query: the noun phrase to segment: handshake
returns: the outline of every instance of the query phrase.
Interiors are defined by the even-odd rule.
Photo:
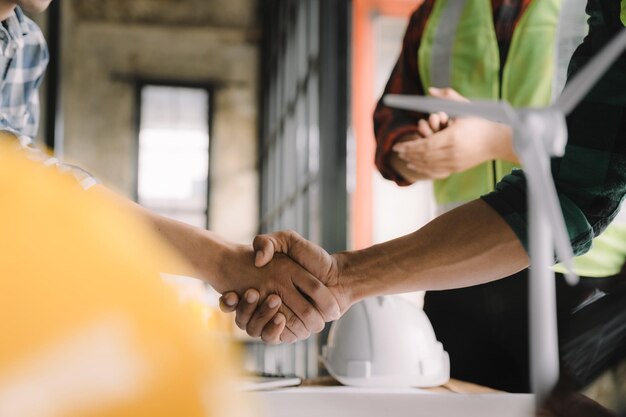
[[[236,325],[253,337],[261,337],[267,344],[294,343],[322,330],[326,322],[338,319],[355,301],[342,281],[342,254],[330,255],[323,249],[292,231],[282,231],[270,234],[257,236],[254,240],[252,247],[239,245],[229,248],[228,255],[222,257],[219,275],[226,278],[217,289],[222,294],[219,307],[225,312],[236,312]]]

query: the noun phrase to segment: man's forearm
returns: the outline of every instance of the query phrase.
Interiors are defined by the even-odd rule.
[[[409,235],[359,251],[343,252],[335,255],[339,270],[338,283],[354,302],[371,296],[421,290],[441,290],[476,285],[505,277],[528,266],[527,254],[511,229],[493,209],[481,200],[476,200],[440,216],[424,227]]]
[[[226,252],[233,250],[235,246],[212,232],[161,216],[129,200],[114,193],[101,185],[93,187],[95,192],[105,194],[116,201],[125,209],[133,212],[147,222],[163,240],[167,242],[190,263],[196,273],[196,277],[207,281],[219,291],[228,289],[221,271],[221,265],[225,257]],[[163,271],[170,273],[186,273],[186,271]]]
[[[220,292],[229,289],[221,273],[220,266],[226,256],[225,254],[236,245],[228,242],[213,232],[164,217],[139,207],[143,212],[144,217],[150,222],[158,234],[173,246],[194,268],[200,278],[208,282]]]

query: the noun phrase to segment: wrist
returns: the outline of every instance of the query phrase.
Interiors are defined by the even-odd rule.
[[[515,163],[519,163],[518,159],[513,149],[512,132],[510,126],[499,123],[491,122],[492,128],[492,135],[485,135],[488,140],[488,151],[491,155],[491,160],[502,160]]]
[[[237,284],[234,279],[241,274],[242,268],[248,265],[253,269],[257,269],[254,266],[254,253],[251,246],[221,241],[216,248],[215,257],[206,261],[213,265],[207,265],[207,269],[214,271],[212,278],[208,280],[215,290],[221,293],[237,289]]]
[[[362,267],[363,266],[358,260],[358,252],[354,251],[345,251],[331,255],[336,266],[336,276],[334,285],[338,288],[341,295],[340,303],[348,307],[372,295],[370,285],[372,281]]]

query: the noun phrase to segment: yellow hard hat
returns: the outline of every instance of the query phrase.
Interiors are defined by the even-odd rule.
[[[174,295],[161,282],[159,272],[187,270],[185,264],[153,235],[147,227],[97,192],[84,192],[72,177],[28,159],[0,140],[0,372],[0,417],[70,417],[77,416],[112,417],[156,417],[237,416],[248,412],[228,382],[233,374],[232,353],[227,344],[212,337],[203,324],[176,303]]]

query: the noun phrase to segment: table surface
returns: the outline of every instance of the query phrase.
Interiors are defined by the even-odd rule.
[[[433,416],[440,417],[527,417],[534,416],[534,396],[530,394],[516,394],[496,392],[462,393],[442,390],[434,391],[415,389],[398,389],[358,388],[338,386],[324,387],[307,387],[286,388],[257,393],[265,409],[263,415],[267,417],[376,417],[380,416],[407,417]]]

